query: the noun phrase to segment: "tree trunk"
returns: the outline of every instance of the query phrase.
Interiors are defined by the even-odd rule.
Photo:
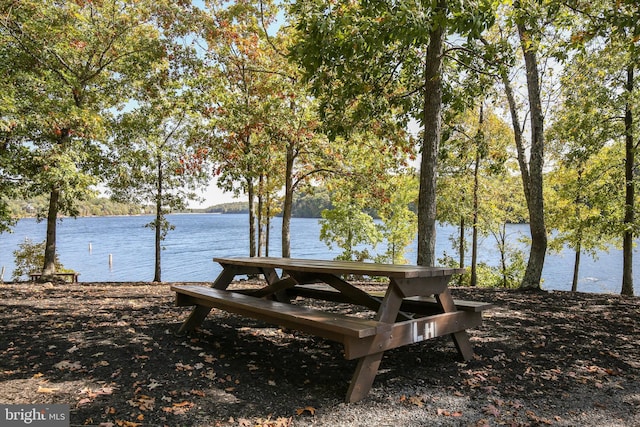
[[[484,148],[483,133],[484,115],[483,104],[481,104],[479,114],[479,126],[476,141],[476,155],[474,169],[473,203],[472,246],[471,274],[470,283],[471,286],[477,286],[477,269],[478,235],[479,209],[479,169]]]
[[[427,51],[425,66],[425,76],[423,116],[423,123],[424,129],[423,136],[418,209],[418,221],[417,264],[424,266],[433,266],[435,262],[436,220],[436,198],[437,164],[438,154],[441,137],[442,80],[443,49],[445,36],[445,30],[441,25],[437,25],[430,31],[430,39]],[[446,0],[438,0],[438,7],[443,15],[446,15],[447,4]]]
[[[51,279],[56,272],[55,258],[56,260],[56,245],[57,223],[58,206],[59,202],[60,192],[59,188],[52,188],[50,195],[49,206],[47,218],[47,224],[44,262],[42,274],[42,279]]]
[[[265,226],[265,248],[264,252],[266,257],[270,256],[269,255],[270,235],[271,210],[271,205],[272,201],[270,197],[269,197],[267,201],[266,215]]]
[[[162,159],[160,155],[157,156],[157,179],[156,208],[155,231],[155,260],[154,277],[153,282],[161,282],[161,253],[162,229],[163,225],[162,221],[163,217],[162,210],[162,206],[163,188],[162,184],[163,180],[162,165]]]
[[[630,64],[627,70],[627,77],[626,88],[628,99],[625,109],[625,204],[624,222],[623,243],[623,274],[621,294],[627,296],[634,296],[633,275],[633,239],[634,235],[633,230],[635,203],[635,187],[634,180],[635,150],[633,136],[633,118],[631,102],[634,86],[634,66]]]
[[[59,210],[59,201],[61,194],[61,189],[54,185],[51,190],[50,195],[49,206],[47,218],[47,224],[44,262],[42,274],[42,279],[48,279],[52,278],[56,271],[56,263],[57,227],[57,218]],[[59,146],[63,147],[65,143],[69,138],[70,134],[69,128],[61,129],[60,139],[56,141]]]
[[[506,222],[502,223],[502,228],[499,234],[499,248],[500,252],[501,266],[503,285],[504,288],[508,288],[509,284],[507,274],[507,258],[506,260],[507,255],[506,250],[507,252],[507,239]]]
[[[459,249],[459,264],[460,268],[464,268],[465,262],[465,222],[464,216],[461,216],[460,221],[460,226]]]
[[[294,189],[293,170],[295,155],[294,144],[291,140],[287,147],[285,181],[285,193],[283,211],[281,236],[282,252],[282,257],[287,258],[291,257],[290,248],[290,230],[292,214],[292,209]]]
[[[256,222],[255,207],[255,200],[254,187],[252,179],[248,177],[247,180],[247,190],[249,202],[249,257],[256,257],[256,227],[255,220]]]
[[[575,257],[573,274],[571,291],[573,292],[577,292],[577,287],[579,274],[579,270],[581,257],[581,245],[579,241],[575,250]]]
[[[540,93],[539,76],[536,53],[530,45],[531,37],[522,20],[518,20],[517,25],[526,68],[526,76],[530,111],[531,133],[531,142],[529,170],[529,190],[527,198],[531,233],[531,246],[529,259],[521,285],[521,288],[529,290],[539,290],[547,246],[547,235],[544,217],[543,186],[544,140],[543,122],[544,120]],[[519,8],[519,2],[514,0],[514,7]]]
[[[479,149],[476,153],[474,176],[473,201],[473,213],[472,236],[472,250],[471,269],[470,286],[477,286],[477,263],[478,241],[479,202],[478,199],[479,175],[480,154]]]
[[[261,174],[259,178],[258,191],[257,221],[258,229],[257,231],[258,233],[257,239],[258,243],[257,250],[257,254],[259,257],[263,255],[264,241],[264,179],[264,175]]]

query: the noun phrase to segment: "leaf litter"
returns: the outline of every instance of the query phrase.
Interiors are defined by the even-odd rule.
[[[538,425],[640,425],[640,298],[561,292],[524,293],[506,290],[452,288],[455,298],[493,302],[497,308],[485,313],[484,325],[469,332],[477,355],[469,362],[460,362],[450,339],[443,338],[387,352],[370,395],[360,403],[346,404],[342,401],[356,362],[344,360],[338,344],[219,311],[212,312],[200,330],[185,338],[174,335],[189,309],[174,306],[169,284],[127,283],[105,283],[52,286],[22,283],[0,285],[0,316],[4,326],[0,351],[0,403],[63,403],[70,404],[72,424],[106,426],[232,426],[481,425],[533,426]],[[314,307],[342,312],[350,308],[343,305],[314,301]]]

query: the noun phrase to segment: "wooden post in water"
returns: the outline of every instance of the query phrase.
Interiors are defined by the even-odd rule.
[[[5,266],[2,266],[2,268],[0,274],[0,283],[4,283],[4,276],[5,270]]]
[[[112,254],[109,254],[109,266],[110,270],[112,268],[113,260]]]
[[[92,254],[92,244],[93,243],[89,242],[89,254]]]

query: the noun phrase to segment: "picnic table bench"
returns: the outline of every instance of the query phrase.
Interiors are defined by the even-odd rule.
[[[76,272],[57,272],[52,275],[52,276],[56,277],[69,278],[72,284],[73,283],[77,283],[80,273]],[[30,279],[31,281],[35,281],[40,278],[42,277],[42,273],[36,272],[32,272],[34,273],[29,273]]]
[[[454,301],[447,286],[452,275],[463,273],[464,269],[379,264],[358,262],[261,257],[213,258],[224,268],[211,287],[191,285],[174,285],[170,288],[176,292],[176,306],[195,306],[178,331],[182,334],[200,326],[213,307],[322,337],[343,344],[345,359],[359,359],[347,392],[346,402],[355,402],[366,396],[372,385],[385,351],[440,336],[450,335],[461,357],[466,361],[473,357],[473,351],[466,330],[482,324],[482,311],[490,308],[491,304],[469,301]],[[368,308],[376,313],[373,319],[327,312],[291,303],[292,299],[299,296],[348,303]],[[368,293],[343,278],[351,275],[389,278],[385,293]],[[236,276],[262,274],[267,284],[259,289],[226,290]]]

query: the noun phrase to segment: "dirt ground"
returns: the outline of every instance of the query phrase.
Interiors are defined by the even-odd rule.
[[[369,397],[350,405],[342,402],[356,362],[344,360],[339,344],[214,310],[201,329],[188,337],[174,334],[190,309],[174,306],[169,284],[130,283],[32,284],[0,284],[0,404],[69,403],[72,425],[127,426],[514,426],[540,425],[567,426],[640,426],[640,298],[624,298],[612,295],[553,292],[526,293],[510,290],[453,288],[454,297],[491,302],[497,307],[485,313],[483,326],[470,331],[477,357],[462,364],[450,339],[445,337],[386,352]],[[332,309],[344,312],[345,306],[335,305]]]

